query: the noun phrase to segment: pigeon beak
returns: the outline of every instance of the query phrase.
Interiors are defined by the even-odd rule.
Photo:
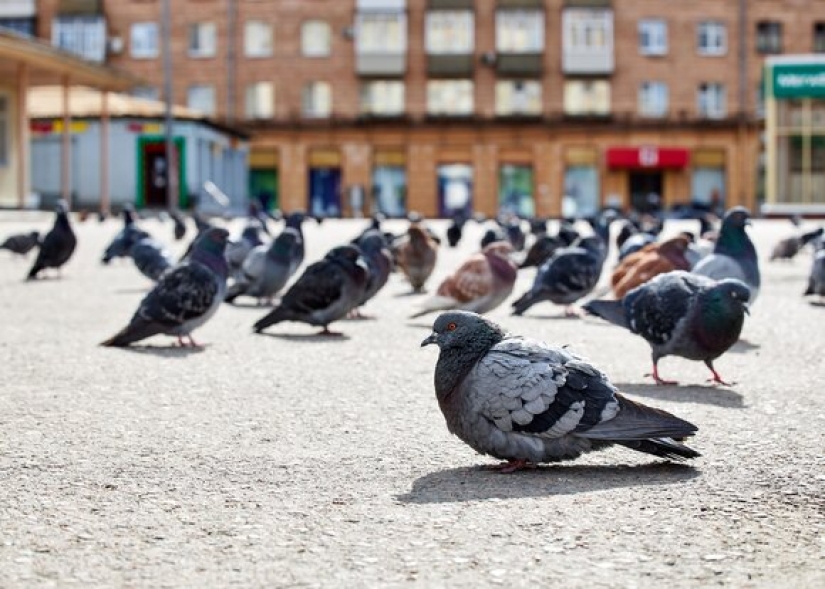
[[[438,335],[439,334],[433,333],[426,338],[421,342],[421,347],[424,347],[431,344],[436,343]]]
[[[743,307],[745,313],[749,316],[750,316],[750,312],[749,307],[747,304],[744,304]]]

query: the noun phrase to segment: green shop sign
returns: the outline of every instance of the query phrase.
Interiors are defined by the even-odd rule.
[[[772,83],[772,94],[777,98],[825,98],[825,63],[807,64],[777,64],[772,67],[771,79]]]

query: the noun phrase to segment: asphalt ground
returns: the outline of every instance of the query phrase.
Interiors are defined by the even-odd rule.
[[[767,263],[771,244],[794,231],[788,221],[757,221],[752,231],[762,258],[763,288],[738,344],[716,363],[721,375],[738,383],[731,388],[707,386],[704,365],[669,357],[660,363],[662,374],[683,384],[659,388],[643,375],[650,371],[649,348],[643,340],[595,319],[565,319],[560,308],[544,303],[515,318],[506,304],[489,315],[509,330],[571,348],[592,360],[629,396],[686,418],[701,427],[691,445],[704,455],[688,465],[673,464],[621,448],[590,454],[577,461],[504,476],[480,467],[491,463],[448,433],[432,391],[436,349],[419,349],[433,318],[406,319],[418,300],[398,274],[364,310],[373,319],[341,321],[342,338],[316,337],[317,328],[285,323],[253,336],[250,325],[267,311],[253,306],[225,306],[195,336],[209,345],[199,352],[172,347],[174,339],[160,336],[133,350],[109,349],[96,345],[125,325],[149,285],[128,259],[104,268],[98,260],[120,221],[75,223],[80,246],[60,278],[24,283],[29,264],[0,251],[0,587],[249,587],[473,587],[493,585],[520,587],[825,587],[825,369],[822,362],[825,310],[802,299],[811,257],[806,251],[790,263]],[[308,263],[367,226],[364,220],[305,224]],[[484,229],[470,223],[458,249],[442,248],[432,287],[477,247]],[[50,216],[0,212],[0,235],[51,225]],[[176,251],[171,225],[148,219],[141,225]],[[512,297],[528,289],[534,270],[524,270]],[[446,224],[432,223],[442,235]]]

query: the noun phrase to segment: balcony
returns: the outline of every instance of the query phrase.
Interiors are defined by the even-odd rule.
[[[498,75],[508,77],[540,77],[543,72],[543,53],[499,53],[496,57],[496,71]]]
[[[613,10],[582,8],[565,8],[562,17],[562,69],[565,74],[598,75],[610,74],[614,71],[615,65],[614,53]]]
[[[445,54],[441,55],[427,55],[427,70],[428,76],[435,77],[472,77],[474,70],[474,56],[470,54],[458,54],[452,55]]]
[[[406,71],[407,33],[407,12],[389,9],[390,3],[386,8],[381,10],[366,10],[356,13],[355,38],[356,71],[358,75],[368,77],[402,77]],[[359,1],[359,10],[362,5]]]

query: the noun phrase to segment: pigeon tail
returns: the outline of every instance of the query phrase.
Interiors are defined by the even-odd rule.
[[[99,345],[105,347],[125,347],[140,340],[159,334],[163,331],[157,323],[137,318],[121,331]]]
[[[278,306],[269,313],[253,325],[253,328],[256,333],[260,333],[265,329],[280,322],[293,319],[293,311],[282,306]]]
[[[619,402],[620,410],[616,417],[577,434],[584,438],[607,441],[619,444],[634,450],[655,455],[663,458],[682,459],[699,457],[700,453],[679,442],[683,439],[694,435],[698,427],[667,412],[638,403],[616,393],[616,398]]]
[[[29,272],[27,276],[27,280],[32,280],[36,278],[37,274],[46,268],[37,262],[33,266]]]
[[[532,291],[529,291],[512,304],[514,315],[520,316],[540,300],[534,295]]]
[[[225,303],[231,303],[239,296],[243,295],[246,290],[246,283],[240,282],[235,282],[227,291],[227,293],[224,299]]]
[[[454,309],[456,305],[456,300],[453,298],[436,295],[423,302],[423,307],[409,317],[412,319],[417,318],[435,311]]]
[[[604,300],[597,300],[586,303],[582,308],[588,313],[599,317],[606,320],[611,323],[629,329],[630,327],[628,323],[622,301]]]

